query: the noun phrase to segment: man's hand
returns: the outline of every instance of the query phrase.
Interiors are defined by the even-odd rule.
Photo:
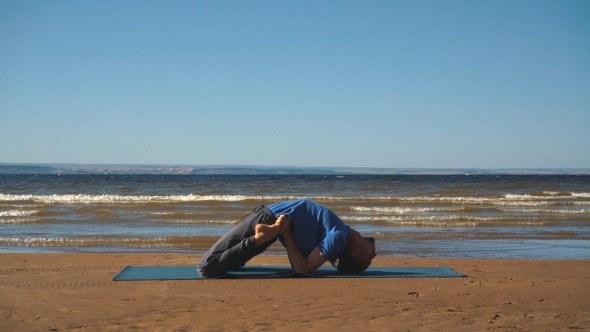
[[[274,224],[278,225],[281,231],[281,232],[285,233],[286,232],[290,232],[291,222],[288,216],[286,215],[280,215],[277,219],[276,223]]]

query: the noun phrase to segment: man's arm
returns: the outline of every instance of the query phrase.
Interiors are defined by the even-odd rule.
[[[310,253],[308,257],[304,257],[299,250],[290,229],[290,221],[286,215],[282,215],[277,219],[280,220],[281,228],[289,260],[293,269],[297,272],[308,273],[312,273],[323,264],[328,260],[322,254],[318,247],[317,247]]]

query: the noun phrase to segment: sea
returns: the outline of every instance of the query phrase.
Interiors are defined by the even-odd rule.
[[[377,254],[381,256],[535,259],[590,259],[590,175],[285,175],[155,175],[71,174],[5,175],[0,175],[0,252],[68,253],[72,252],[203,253],[221,236],[227,232],[255,207],[288,200],[309,199],[329,207],[347,224],[364,235],[375,237]],[[277,241],[265,254],[287,254]]]

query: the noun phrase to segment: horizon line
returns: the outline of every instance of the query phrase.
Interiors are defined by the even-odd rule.
[[[159,168],[163,167],[178,168],[196,168],[200,167],[221,168],[245,167],[254,168],[275,168],[306,169],[314,168],[327,169],[363,169],[386,170],[590,170],[590,168],[582,167],[471,167],[467,166],[463,167],[405,167],[351,166],[304,166],[282,165],[263,165],[241,164],[169,164],[147,163],[60,163],[44,163],[30,162],[22,163],[6,162],[0,161],[0,165],[15,166],[46,166],[69,167],[114,167],[118,166],[125,167],[144,167]]]

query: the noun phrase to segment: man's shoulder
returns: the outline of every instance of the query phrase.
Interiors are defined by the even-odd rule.
[[[283,206],[296,207],[303,206],[307,207],[324,208],[323,206],[311,200],[307,199],[301,199],[297,200],[285,201],[273,204],[273,206]]]

